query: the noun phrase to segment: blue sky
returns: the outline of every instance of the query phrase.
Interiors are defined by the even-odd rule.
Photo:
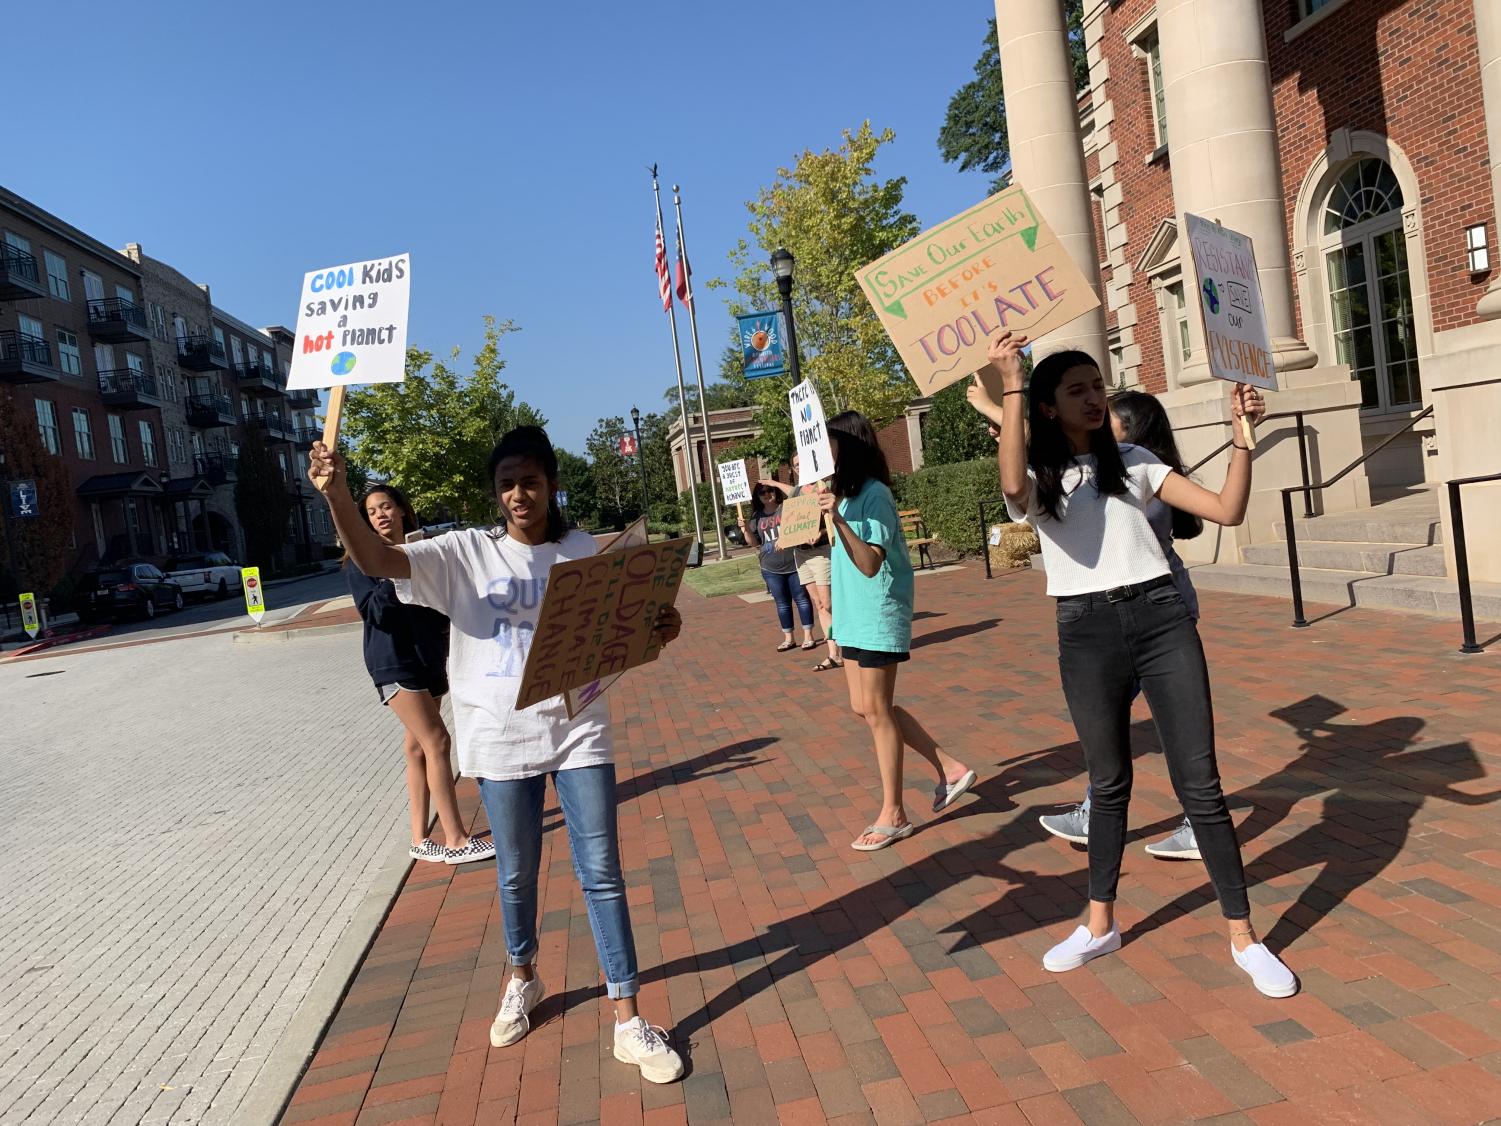
[[[729,270],[725,254],[746,231],[745,203],[803,148],[825,149],[865,118],[897,132],[876,171],[908,177],[907,205],[928,226],[985,197],[987,177],[942,163],[935,144],[949,95],[969,78],[993,4],[988,0],[950,0],[918,7],[893,1],[646,4],[265,0],[254,3],[152,2],[130,6],[52,0],[12,5],[6,16],[6,83],[24,102],[13,106],[3,184],[116,248],[132,241],[212,288],[216,304],[255,324],[294,323],[301,274],[311,268],[408,250],[414,260],[410,343],[439,352],[478,345],[485,313],[516,321],[523,331],[507,339],[508,382],[547,415],[555,442],[578,451],[598,417],[666,407],[660,395],[674,380],[669,332],[652,276],[653,208],[647,165],[660,165],[671,242],[670,184],[681,183],[709,379],[730,326],[722,299],[702,283]],[[692,356],[682,324],[685,377],[692,379]]]

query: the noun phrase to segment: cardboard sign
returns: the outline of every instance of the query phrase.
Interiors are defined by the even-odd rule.
[[[834,468],[833,457],[827,433],[824,411],[819,396],[810,382],[806,380],[789,390],[789,401],[799,457],[799,485],[806,485],[831,476]]]
[[[817,494],[809,492],[787,499],[782,504],[780,510],[781,519],[776,547],[812,546],[819,538],[822,531],[823,515],[819,506]]]
[[[40,631],[40,621],[34,593],[21,593],[18,598],[24,631],[34,640]]]
[[[661,607],[674,603],[693,542],[689,536],[673,540],[606,551],[588,558],[558,563],[549,572],[547,587],[515,705],[520,710],[564,694],[571,716],[575,708],[592,702],[621,673],[656,659],[660,650],[653,630]],[[587,689],[576,696],[568,695],[572,689]]]
[[[1219,379],[1246,384],[1270,391],[1278,388],[1252,242],[1248,237],[1192,214],[1185,214],[1185,223],[1198,283],[1197,292],[1205,330],[1207,357],[1212,375]]]
[[[742,350],[742,365],[745,378],[750,379],[782,375],[786,370],[785,341],[781,313],[772,311],[737,315],[738,329]]]
[[[609,537],[596,537],[599,553],[622,550],[626,548],[640,546],[650,542],[646,519],[643,515],[622,531]],[[575,689],[569,689],[565,694],[565,701],[569,717],[573,718],[588,704],[608,690],[623,673],[616,673]]]
[[[732,462],[720,463],[718,467],[724,505],[729,505],[745,503],[751,500],[751,491],[744,460],[737,460]]]
[[[985,367],[988,344],[1003,331],[1021,332],[1032,338],[1059,328],[1100,305],[1092,289],[1021,186],[1015,184],[858,271],[856,277],[923,395],[933,393]]]
[[[258,625],[265,611],[264,593],[258,567],[246,567],[241,569],[242,585],[247,612]]]
[[[369,383],[400,382],[404,379],[410,281],[410,255],[400,255],[311,271],[305,275],[299,307],[293,356],[287,383],[287,389],[311,389]]]

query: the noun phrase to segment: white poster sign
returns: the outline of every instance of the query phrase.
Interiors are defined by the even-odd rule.
[[[728,505],[746,503],[751,500],[751,492],[744,461],[736,460],[731,462],[719,463],[718,469],[723,495],[723,504]]]
[[[1246,236],[1190,213],[1184,216],[1198,283],[1197,296],[1203,319],[1209,368],[1214,377],[1270,390],[1278,389],[1252,241]]]
[[[313,389],[354,384],[401,382],[404,376],[410,281],[410,255],[400,255],[311,271],[305,275],[299,308],[293,356],[287,384],[288,389]]]
[[[789,400],[796,439],[797,452],[800,459],[799,485],[806,485],[831,476],[833,472],[833,458],[828,437],[824,412],[819,396],[811,383],[805,380],[789,390]]]

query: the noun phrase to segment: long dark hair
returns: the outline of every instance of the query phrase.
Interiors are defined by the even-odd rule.
[[[402,530],[403,536],[419,529],[421,524],[411,503],[403,491],[395,485],[377,482],[368,486],[358,499],[357,508],[361,517],[371,529],[375,530],[366,507],[369,499],[374,495],[383,493],[389,496],[402,514]],[[346,564],[352,561],[347,549],[341,561]]]
[[[831,486],[835,495],[841,498],[857,496],[871,478],[890,488],[891,474],[885,457],[880,449],[874,428],[864,415],[855,411],[845,411],[828,420],[827,427],[832,439],[838,446]]]
[[[548,542],[560,542],[567,534],[567,525],[556,499],[558,485],[559,467],[556,452],[548,436],[540,426],[525,425],[513,429],[505,434],[491,452],[487,466],[487,477],[494,492],[496,471],[501,461],[510,457],[519,457],[534,460],[543,471],[549,486],[546,538]],[[503,509],[501,518],[508,523]]]
[[[1063,477],[1069,468],[1079,463],[1058,420],[1047,416],[1042,409],[1043,405],[1056,407],[1057,390],[1065,374],[1077,366],[1100,370],[1094,358],[1082,351],[1064,350],[1049,354],[1034,366],[1029,387],[1027,461],[1036,478],[1038,505],[1045,514],[1055,520],[1059,519],[1059,506],[1064,496]],[[1099,494],[1118,496],[1127,493],[1126,470],[1107,418],[1101,426],[1090,432],[1090,451],[1095,457],[1094,486]]]
[[[1166,410],[1154,395],[1135,390],[1115,392],[1109,399],[1110,410],[1120,421],[1125,441],[1141,447],[1154,455],[1173,471],[1188,476]],[[1174,539],[1188,540],[1199,536],[1203,530],[1203,522],[1198,516],[1172,507],[1172,532]]]
[[[779,491],[769,486],[763,486],[758,484],[753,488],[751,500],[752,510],[751,518],[754,519],[759,516],[767,514],[767,510],[762,501],[763,496],[769,496],[780,505],[782,497]]]

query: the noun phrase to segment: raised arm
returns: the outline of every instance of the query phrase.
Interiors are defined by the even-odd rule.
[[[773,479],[763,479],[756,482],[758,487],[764,486],[776,489],[782,493],[784,497],[790,497],[794,491],[795,486]]]
[[[1157,497],[1164,503],[1197,516],[1204,520],[1226,526],[1237,526],[1244,521],[1251,485],[1251,452],[1236,438],[1240,434],[1239,419],[1249,417],[1254,424],[1264,412],[1264,405],[1259,392],[1243,384],[1235,384],[1230,392],[1233,416],[1231,461],[1222,490],[1217,493],[1203,487],[1176,472],[1169,474],[1158,490]]]
[[[970,402],[994,427],[999,428],[998,462],[1002,493],[1017,508],[1026,508],[1029,497],[1029,480],[1027,476],[1026,455],[1024,374],[1021,365],[1021,350],[1029,342],[1026,336],[1006,332],[991,343],[988,353],[989,366],[1002,388],[1001,403],[996,402],[979,376],[974,377],[967,393]]]
[[[405,553],[382,540],[360,515],[347,486],[344,459],[337,451],[330,450],[320,441],[313,444],[309,462],[309,478],[328,504],[336,531],[353,561],[366,576],[373,578],[407,579],[411,577],[410,562]]]

